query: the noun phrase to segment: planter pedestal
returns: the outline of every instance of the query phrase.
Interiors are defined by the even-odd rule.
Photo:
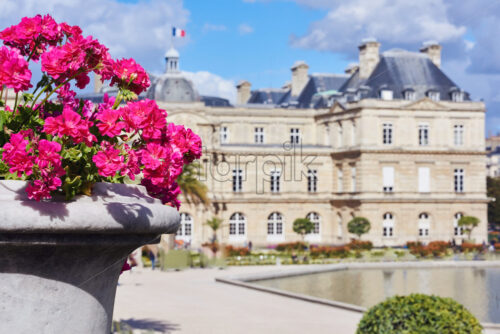
[[[59,201],[37,202],[28,200],[24,190],[25,183],[21,181],[0,181],[0,333],[39,333],[106,334],[110,332],[117,281],[123,264],[129,253],[140,246],[158,242],[160,234],[176,232],[180,220],[177,211],[148,196],[143,187],[119,184],[96,183],[92,197],[80,197],[70,202]]]

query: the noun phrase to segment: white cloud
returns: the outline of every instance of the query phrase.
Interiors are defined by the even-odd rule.
[[[241,35],[250,34],[254,32],[254,28],[251,26],[245,23],[243,23],[238,26],[238,30]]]
[[[309,27],[308,32],[302,36],[291,36],[291,46],[327,51],[338,51],[351,53],[356,50],[356,45],[365,37],[374,36],[380,41],[389,45],[400,44],[419,44],[427,40],[436,40],[440,42],[452,42],[459,41],[466,31],[465,26],[451,23],[447,15],[447,7],[443,0],[422,0],[418,1],[394,0],[356,0],[348,2],[331,1],[326,16],[320,20],[312,23]],[[326,1],[316,0],[311,3],[303,0],[298,0],[299,3],[324,9],[327,5]]]
[[[205,23],[202,29],[202,32],[205,33],[212,31],[220,32],[221,31],[226,31],[227,29],[228,28],[224,25],[219,25],[207,23]]]
[[[82,27],[84,34],[93,36],[108,47],[113,57],[133,57],[148,70],[158,70],[163,67],[162,58],[163,54],[170,44],[171,26],[182,28],[188,23],[189,13],[183,6],[182,0],[173,0],[169,1],[159,0],[140,1],[136,3],[123,3],[111,0],[47,0],[43,1],[35,0],[0,0],[0,29],[18,23],[22,17],[47,13],[50,7],[50,14],[59,22],[65,22]],[[188,42],[188,37],[176,40],[176,45],[181,45]]]
[[[214,96],[228,99],[233,105],[236,100],[236,90],[234,81],[225,79],[215,74],[205,71],[199,71],[197,72],[182,72],[185,76],[193,82],[195,87],[200,95]]]

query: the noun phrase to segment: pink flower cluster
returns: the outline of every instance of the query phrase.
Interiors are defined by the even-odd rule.
[[[28,62],[23,58],[18,50],[4,46],[0,48],[0,88],[3,84],[8,87],[13,88],[15,92],[23,91],[28,89],[33,86],[30,83],[32,74],[28,67]]]
[[[21,177],[23,173],[28,176],[36,173],[34,182],[28,186],[26,190],[30,199],[40,200],[51,198],[51,192],[57,190],[62,184],[60,177],[64,175],[65,171],[62,167],[62,158],[59,153],[62,147],[59,143],[43,139],[39,140],[32,132],[28,130],[12,135],[9,142],[4,145],[4,150],[2,160],[10,166],[12,166],[9,171],[12,173],[17,173],[18,177]]]
[[[92,126],[92,122],[84,119],[74,111],[69,106],[65,106],[61,115],[54,117],[47,117],[45,120],[45,124],[43,130],[45,133],[63,138],[66,136],[71,138],[75,144],[83,142],[89,147],[98,139],[90,131],[90,126]]]
[[[43,53],[41,57],[42,61],[42,70],[52,77],[59,83],[71,78],[75,78],[77,87],[83,89],[90,81],[88,73],[92,71],[98,72],[99,65],[111,59],[107,48],[89,36],[85,38],[82,35],[78,34],[69,38],[67,42],[63,45],[50,48],[48,52]]]
[[[141,174],[141,182],[151,195],[170,205],[179,206],[178,197],[180,190],[176,180],[185,166],[201,156],[201,139],[190,130],[181,125],[167,124],[167,113],[151,100],[130,101],[149,87],[150,81],[146,71],[132,59],[112,60],[106,47],[90,36],[84,37],[80,28],[63,23],[59,24],[48,15],[24,18],[19,24],[0,31],[0,37],[7,46],[0,47],[0,86],[5,85],[14,88],[17,93],[32,87],[28,61],[41,59],[41,69],[50,78],[37,86],[47,95],[41,103],[36,100],[41,94],[35,97],[30,110],[27,103],[12,112],[4,124],[13,124],[20,127],[8,131],[10,138],[3,146],[1,160],[8,166],[10,173],[32,181],[26,190],[30,198],[37,200],[48,199],[54,192],[63,191],[71,197],[79,193],[88,193],[89,186],[98,181],[121,182],[125,176],[134,179]],[[79,100],[71,89],[71,80],[81,89],[89,83],[91,71],[101,75],[102,80],[111,80],[110,84],[118,87],[121,95],[116,98],[105,95],[102,103],[94,105],[91,101]],[[26,123],[22,112],[31,117],[34,112],[38,113],[32,123]],[[128,101],[126,105],[119,107],[122,98]],[[47,98],[54,93],[58,96],[55,100]],[[81,182],[66,181],[77,177]],[[30,124],[28,130],[24,130],[24,124]],[[60,179],[65,174],[65,180]]]

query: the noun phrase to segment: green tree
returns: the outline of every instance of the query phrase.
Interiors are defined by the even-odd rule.
[[[297,218],[293,223],[293,231],[301,235],[302,239],[304,240],[305,235],[310,233],[312,232],[314,228],[314,224],[307,218]]]
[[[363,217],[354,217],[350,222],[349,220],[347,227],[349,232],[358,236],[360,240],[362,235],[368,233],[371,227],[371,225],[368,219]]]
[[[222,227],[223,220],[217,217],[214,217],[206,221],[205,225],[209,226],[212,230],[213,234],[211,242],[214,243],[217,241],[217,230]]]
[[[473,229],[478,226],[478,225],[480,221],[477,217],[471,216],[464,216],[459,219],[458,224],[461,228],[462,227],[467,234],[468,235],[468,239],[471,240],[471,234]]]
[[[201,204],[206,207],[211,203],[208,197],[208,189],[206,185],[198,179],[202,175],[201,168],[201,164],[198,162],[194,162],[190,164],[185,165],[182,172],[177,179],[177,182],[182,192],[184,199],[187,203],[192,203],[196,205]]]
[[[500,224],[500,178],[493,178],[487,177],[487,196],[495,200],[488,202],[488,222],[491,224]]]

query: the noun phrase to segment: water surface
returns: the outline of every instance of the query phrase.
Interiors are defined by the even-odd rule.
[[[482,322],[493,322],[500,323],[500,268],[460,268],[420,269],[354,269],[259,281],[253,283],[264,286],[362,306],[370,307],[387,298],[394,295],[405,295],[413,293],[419,293],[432,294],[444,297],[451,297],[466,307]]]

